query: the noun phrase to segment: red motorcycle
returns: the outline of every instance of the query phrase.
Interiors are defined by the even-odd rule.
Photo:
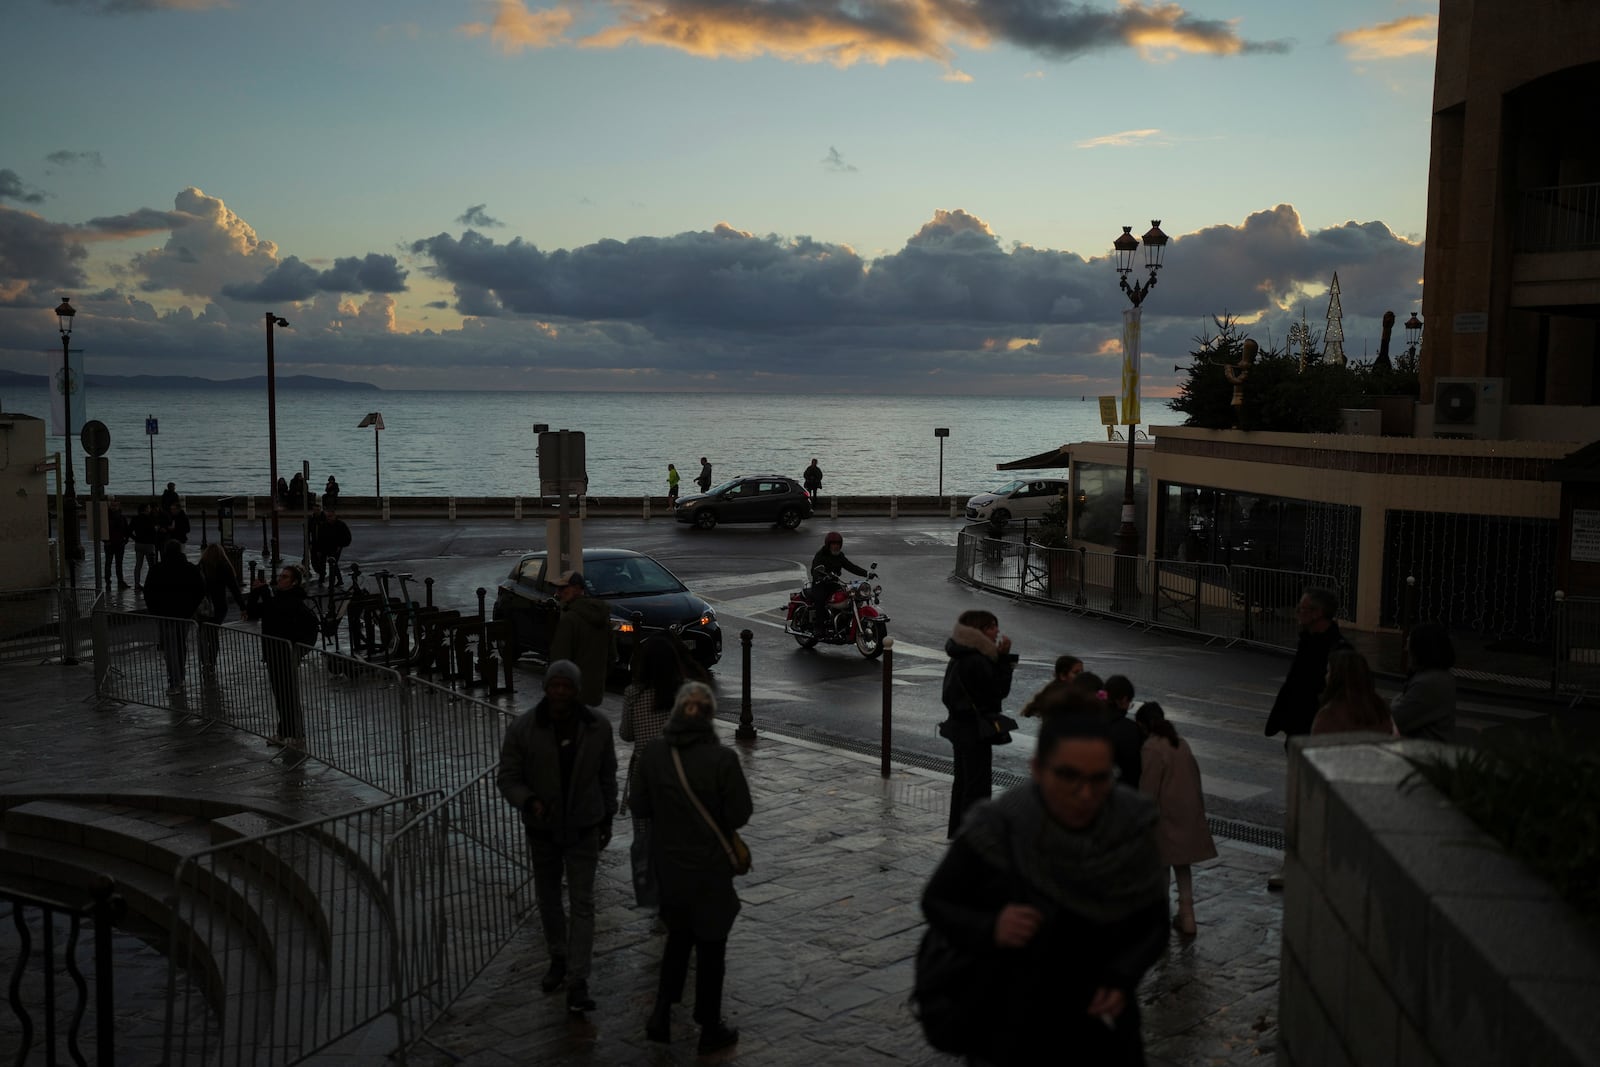
[[[829,594],[819,625],[809,591],[805,589],[792,591],[787,605],[785,632],[794,637],[801,648],[810,648],[820,643],[834,645],[854,645],[862,656],[871,659],[882,654],[889,618],[880,608],[882,588],[872,582],[878,576],[872,570],[864,580],[847,583],[836,583]]]

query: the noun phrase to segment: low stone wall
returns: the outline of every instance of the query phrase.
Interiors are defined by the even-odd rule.
[[[1402,757],[1438,751],[1444,746],[1358,734],[1297,742],[1290,758],[1280,999],[1280,1063],[1283,1067],[1517,1065],[1561,1066],[1600,1063],[1600,937],[1543,881],[1481,831],[1429,785],[1400,788],[1412,769]]]

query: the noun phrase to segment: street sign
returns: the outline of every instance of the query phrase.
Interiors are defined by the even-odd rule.
[[[934,436],[941,438],[948,437],[951,431],[946,427],[936,427],[934,430]]]
[[[91,456],[96,457],[104,456],[109,449],[110,439],[109,431],[103,422],[96,420],[90,420],[84,423],[80,435],[80,441],[86,453]]]
[[[151,417],[145,420],[145,433],[150,436],[154,436],[158,434],[158,419]]]
[[[85,470],[87,483],[97,491],[105,486],[109,480],[109,460],[103,456],[91,456],[85,457]]]

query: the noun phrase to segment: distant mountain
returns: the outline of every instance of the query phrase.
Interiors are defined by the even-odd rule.
[[[181,389],[265,389],[266,376],[224,380],[178,375],[141,375],[129,376],[88,374],[87,386],[101,388]],[[357,391],[380,391],[380,387],[367,382],[355,382],[305,375],[282,375],[275,378],[276,389],[303,389]],[[0,387],[49,387],[48,376],[0,369]]]

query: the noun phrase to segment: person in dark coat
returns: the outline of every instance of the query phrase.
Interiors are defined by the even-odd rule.
[[[842,572],[847,571],[864,578],[870,575],[869,570],[851,562],[843,552],[844,538],[837,530],[827,532],[823,543],[812,558],[809,575],[812,583],[805,589],[811,608],[815,632],[820,636],[826,634],[833,621],[826,610],[831,596],[842,587]]]
[[[1154,830],[1158,816],[1153,801],[1115,781],[1112,746],[1103,717],[1061,713],[1043,718],[1031,767],[1032,780],[973,810],[929,881],[921,900],[925,918],[954,946],[979,957],[981,971],[961,1009],[977,1025],[970,1061],[1003,1067],[1066,1063],[1112,1067],[1144,1064],[1136,987],[1167,944],[1167,888]]]
[[[707,457],[702,456],[700,461],[702,466],[696,482],[702,493],[709,492],[712,484],[712,467]]]
[[[1001,714],[1003,700],[1009,695],[1014,667],[1018,657],[1010,652],[1011,638],[1000,634],[997,616],[985,610],[972,610],[961,614],[945,649],[949,659],[943,680],[942,699],[948,716],[939,729],[954,749],[954,773],[947,838],[955,838],[968,808],[992,795],[992,747],[979,733],[980,716]]]
[[[306,595],[304,569],[298,564],[289,563],[282,566],[271,588],[258,576],[246,605],[249,617],[260,620],[263,652],[277,715],[276,732],[268,737],[268,745],[304,749],[305,729],[303,707],[298,687],[298,663],[318,637],[320,630],[319,620]]]
[[[131,586],[125,581],[123,563],[127,544],[131,536],[131,525],[117,501],[110,501],[107,506],[107,527],[103,544],[105,589],[108,593],[112,591],[113,569],[118,590],[126,590]]]
[[[148,565],[152,570],[157,560],[157,526],[152,513],[152,504],[140,503],[130,524],[130,533],[134,543],[135,561],[134,588],[136,592],[143,592],[141,574]]]
[[[304,505],[307,487],[303,473],[297,471],[290,480],[288,488],[289,503],[291,507],[299,508]]]
[[[205,584],[199,568],[186,559],[182,545],[169,539],[162,550],[161,559],[145,577],[144,590],[146,604],[150,614],[161,618],[159,630],[166,663],[169,695],[180,692],[184,685],[189,631],[196,612],[205,596]]]
[[[160,499],[160,504],[163,511],[179,505],[181,498],[175,488],[175,483],[168,481]]]
[[[352,540],[350,528],[330,507],[320,511],[321,518],[314,526],[312,553],[319,581],[330,578],[332,586],[341,586],[343,582],[341,567],[342,552],[350,545]]]
[[[1134,686],[1129,678],[1120,674],[1111,676],[1105,680],[1106,705],[1108,710],[1108,729],[1114,745],[1114,756],[1119,772],[1119,781],[1135,789],[1139,788],[1142,765],[1142,750],[1144,739],[1139,727],[1129,714],[1135,694]]]
[[[804,486],[808,493],[814,496],[819,492],[823,481],[823,473],[816,458],[813,458],[810,465],[805,470],[803,476]]]
[[[169,538],[186,544],[192,526],[186,512],[175,502],[166,507],[164,520],[167,532]]]
[[[676,704],[679,690],[689,677],[674,645],[674,635],[664,632],[648,637],[640,643],[633,658],[630,684],[625,688],[618,733],[621,740],[633,746],[624,789],[625,803],[631,809],[633,834],[630,846],[630,858],[636,905],[642,907],[660,909],[658,878],[652,860],[652,821],[641,815],[633,802],[637,762],[647,745],[661,736]]]
[[[205,583],[207,605],[201,609],[198,640],[203,668],[209,672],[215,669],[219,649],[217,628],[226,621],[227,606],[230,596],[243,613],[246,607],[238,576],[224,548],[218,542],[212,542],[202,552],[198,565]]]
[[[324,489],[321,502],[324,509],[330,511],[336,509],[340,492],[340,487],[335,478],[330,475]]]
[[[1273,736],[1282,731],[1289,738],[1310,733],[1326,682],[1328,656],[1336,647],[1349,647],[1336,622],[1339,604],[1337,594],[1327,589],[1307,588],[1295,609],[1300,632],[1296,653],[1288,673],[1276,697],[1264,729],[1265,736]]]
[[[536,895],[550,962],[540,988],[548,994],[567,982],[567,1011],[578,1014],[596,1008],[588,987],[595,921],[595,883],[599,854],[609,844],[617,808],[617,766],[611,726],[606,716],[581,702],[582,673],[570,660],[555,660],[546,668],[543,699],[509,725],[501,749],[497,783],[503,798],[521,813],[531,857]],[[570,903],[570,926],[562,897],[563,874]]]
[[[588,586],[582,574],[576,571],[567,571],[558,576],[555,582],[561,613],[547,653],[551,661],[570,660],[582,671],[582,697],[585,704],[597,707],[604,699],[606,677],[611,664],[613,638],[610,609],[605,601],[588,595]]]
[[[650,1041],[670,1042],[670,1007],[683,999],[691,947],[696,956],[695,1020],[701,1028],[697,1051],[704,1056],[736,1044],[739,1032],[728,1026],[721,1012],[727,938],[741,906],[733,886],[734,871],[725,847],[705,818],[708,814],[725,838],[747,823],[753,811],[752,800],[737,754],[721,745],[714,730],[715,698],[706,685],[690,681],[681,687],[661,737],[647,745],[637,764],[632,802],[635,813],[653,822],[652,845],[659,878],[662,918],[668,931],[655,1004],[645,1030]],[[707,813],[703,816],[684,787],[684,781]]]
[[[1448,631],[1440,623],[1428,622],[1417,626],[1407,635],[1406,648],[1412,672],[1390,706],[1394,727],[1399,736],[1449,742],[1453,740],[1456,705],[1455,679],[1451,672],[1455,661],[1455,652]]]

